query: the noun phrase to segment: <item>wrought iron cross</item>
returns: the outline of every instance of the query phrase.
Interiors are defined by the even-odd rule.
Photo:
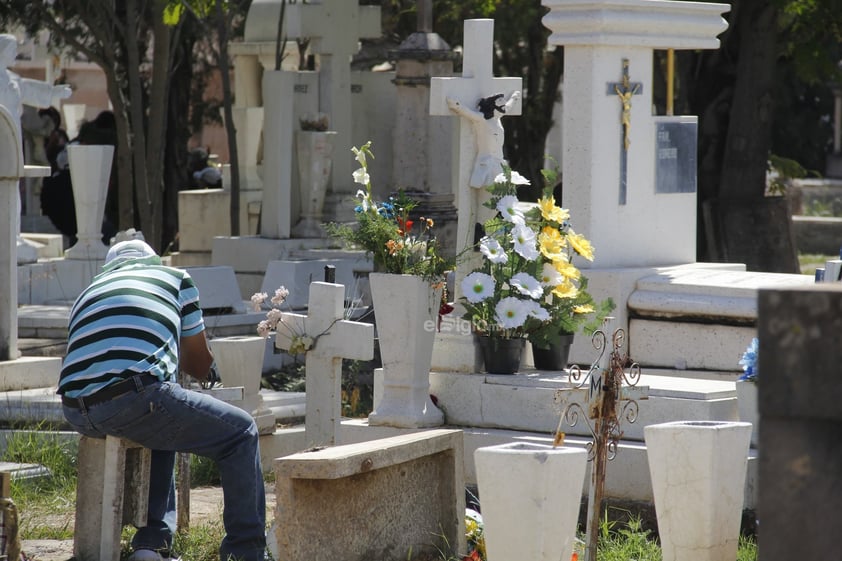
[[[583,415],[593,438],[587,449],[592,466],[589,496],[587,526],[586,561],[596,561],[599,530],[600,510],[604,493],[606,464],[616,456],[619,441],[623,434],[620,425],[623,420],[633,424],[638,416],[638,400],[648,399],[648,387],[637,386],[641,375],[640,366],[620,351],[625,343],[625,330],[619,328],[613,332],[611,340],[612,348],[608,353],[608,340],[604,330],[597,330],[592,337],[593,346],[599,353],[584,376],[578,366],[571,367],[569,380],[574,387],[557,391],[554,400],[563,406],[555,441],[563,440],[561,429],[565,420],[572,428]]]
[[[612,82],[607,84],[607,95],[617,95],[621,102],[621,119],[622,129],[621,133],[620,170],[620,183],[619,204],[625,205],[627,197],[627,161],[630,142],[631,116],[632,96],[642,94],[643,85],[639,82],[630,82],[629,73],[629,60],[624,58],[622,62],[622,77],[621,82]]]

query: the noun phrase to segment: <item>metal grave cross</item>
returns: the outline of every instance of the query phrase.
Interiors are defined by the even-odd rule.
[[[630,82],[629,73],[629,60],[624,58],[622,62],[622,77],[621,82],[612,82],[607,84],[607,95],[617,95],[622,103],[621,118],[622,129],[621,133],[620,172],[620,181],[619,204],[625,206],[627,197],[627,169],[628,151],[630,143],[632,96],[642,94],[643,86],[641,82]]]
[[[587,445],[589,460],[593,462],[590,481],[587,524],[586,561],[596,561],[601,506],[603,498],[607,463],[616,456],[619,441],[622,437],[621,421],[634,423],[638,415],[638,401],[648,399],[648,387],[638,385],[641,373],[639,365],[631,361],[628,355],[620,353],[625,341],[625,331],[617,328],[611,338],[612,347],[609,353],[607,336],[604,330],[594,332],[592,339],[594,348],[600,353],[585,374],[576,366],[571,368],[570,381],[575,387],[555,391],[555,400],[562,408],[555,442],[563,441],[562,424],[566,420],[571,427],[577,424],[580,417],[584,416],[594,440]]]
[[[372,360],[374,351],[374,328],[372,324],[344,320],[344,307],[345,287],[338,283],[314,282],[309,285],[308,315],[283,312],[277,327],[275,345],[278,349],[289,350],[295,346],[299,352],[306,352],[305,367],[306,401],[305,436],[308,447],[334,445],[341,426],[341,364],[343,358],[362,360]]]

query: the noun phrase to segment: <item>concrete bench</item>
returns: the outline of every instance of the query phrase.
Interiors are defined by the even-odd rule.
[[[138,527],[146,525],[148,503],[151,451],[131,441],[117,437],[95,438],[81,436],[77,461],[78,473],[75,524],[74,555],[78,561],[93,561],[116,560],[120,558],[120,539],[123,525],[130,523]]]

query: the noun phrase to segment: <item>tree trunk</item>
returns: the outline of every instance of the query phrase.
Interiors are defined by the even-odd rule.
[[[240,236],[239,218],[240,214],[240,193],[239,170],[236,130],[233,123],[232,100],[227,44],[228,40],[227,28],[228,22],[221,0],[216,0],[216,10],[218,21],[220,56],[219,63],[223,88],[225,124],[229,148],[229,158],[231,166],[231,206],[230,210],[231,236]]]
[[[774,81],[778,52],[777,43],[779,10],[774,3],[742,2],[735,23],[739,44],[736,78],[722,160],[717,197],[704,205],[704,219],[709,254],[715,261],[744,262],[749,270],[797,273],[799,269],[788,206],[785,199],[765,196],[767,163],[771,144],[771,128],[774,115]]]
[[[163,221],[162,203],[164,198],[164,151],[167,122],[168,95],[170,84],[170,71],[172,64],[171,44],[172,30],[163,20],[163,13],[166,2],[158,0],[152,8],[154,43],[151,80],[149,86],[149,108],[147,116],[148,133],[145,146],[145,152],[148,174],[147,180],[151,201],[150,215],[143,227],[150,233],[146,241],[161,251],[164,242],[162,237]],[[150,228],[152,221],[154,225]]]

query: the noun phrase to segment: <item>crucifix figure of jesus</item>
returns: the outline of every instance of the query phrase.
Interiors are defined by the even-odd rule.
[[[629,77],[629,59],[622,59],[622,81],[608,84],[608,93],[619,97],[622,106],[621,113],[621,124],[622,128],[621,137],[620,187],[619,204],[625,205],[627,196],[627,160],[630,141],[632,97],[641,93],[642,89],[642,84],[638,82],[632,83]]]
[[[446,101],[450,110],[457,115],[466,119],[471,122],[474,133],[477,151],[473,171],[470,178],[469,185],[474,188],[482,188],[493,184],[496,177],[501,173],[506,162],[503,155],[504,135],[504,129],[501,120],[514,105],[520,97],[520,92],[515,90],[504,103],[498,104],[499,100],[506,96],[502,93],[482,98],[478,101],[476,110],[464,106],[459,100],[448,97]]]

